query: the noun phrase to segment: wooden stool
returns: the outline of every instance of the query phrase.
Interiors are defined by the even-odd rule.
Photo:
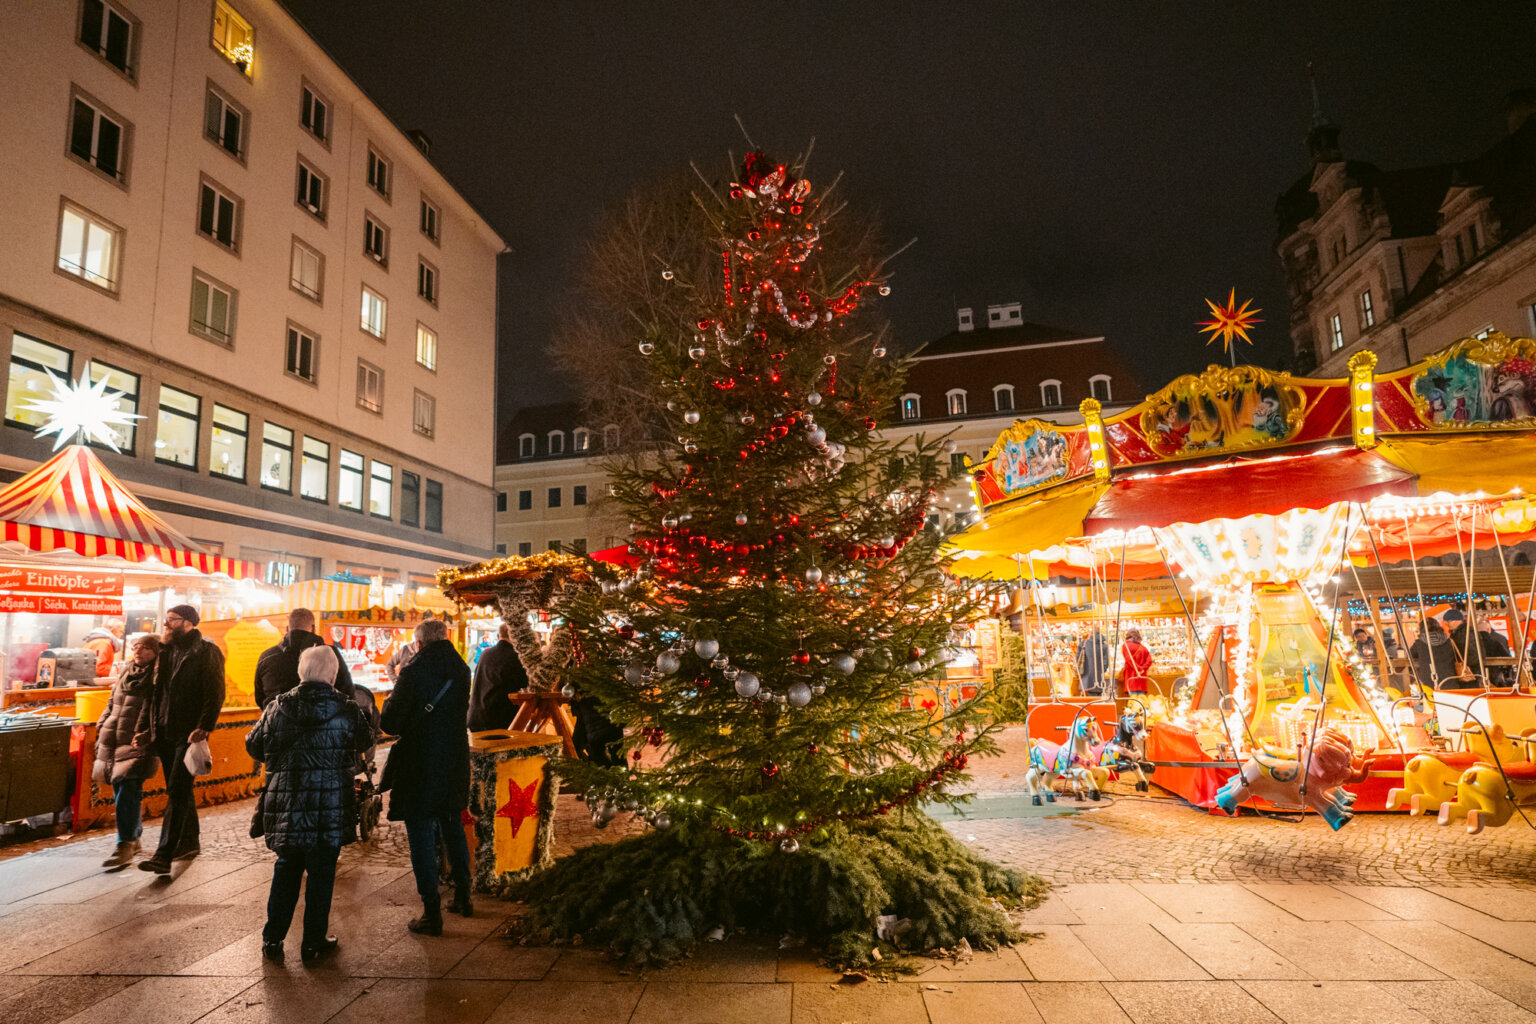
[[[574,738],[574,721],[569,708],[569,699],[557,692],[541,692],[524,691],[508,695],[509,699],[519,706],[509,730],[537,733],[551,730],[561,738],[564,753],[568,757],[574,758],[578,756]]]

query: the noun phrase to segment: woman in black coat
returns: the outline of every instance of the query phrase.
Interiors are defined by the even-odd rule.
[[[441,835],[456,886],[451,911],[471,917],[469,857],[461,816],[469,801],[469,745],[465,724],[469,704],[470,678],[469,668],[447,637],[446,623],[430,619],[416,627],[417,653],[401,672],[380,716],[383,732],[400,737],[391,750],[384,770],[384,783],[390,793],[388,818],[405,822],[413,870],[424,908],[422,917],[408,923],[410,931],[421,934],[442,934],[441,898],[438,888],[436,843]]]
[[[273,960],[281,959],[283,944],[297,902],[301,877],[308,875],[301,953],[306,962],[329,954],[337,948],[337,941],[326,934],[339,848],[353,840],[355,819],[353,778],[357,772],[360,754],[373,743],[372,731],[355,702],[334,690],[339,661],[334,649],[323,645],[308,648],[299,656],[300,685],[271,701],[245,741],[251,757],[266,763],[266,779],[260,806],[260,822],[268,847],[278,853],[263,933],[263,954]]]

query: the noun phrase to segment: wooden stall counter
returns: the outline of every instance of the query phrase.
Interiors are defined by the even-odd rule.
[[[494,730],[470,734],[471,785],[469,814],[473,817],[473,834],[470,846],[475,891],[500,895],[514,883],[553,861],[553,816],[556,785],[548,770],[549,757],[559,754],[562,736],[511,730]]]

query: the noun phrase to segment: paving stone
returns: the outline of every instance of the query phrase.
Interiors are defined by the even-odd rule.
[[[1399,918],[1407,920],[1430,920],[1452,925],[1458,922],[1485,923],[1496,919],[1463,904],[1419,886],[1335,884],[1335,888],[1357,899],[1387,911]]]
[[[0,928],[0,970],[13,970],[29,962],[111,929],[149,910],[149,906],[116,903],[63,913],[55,906],[33,906],[1,919]]]
[[[1489,921],[1480,923],[1468,922],[1459,922],[1455,924],[1457,930],[1531,963],[1536,963],[1536,925],[1519,921]]]
[[[1155,926],[1171,943],[1216,979],[1291,979],[1308,976],[1305,972],[1234,924],[1222,923],[1202,923],[1190,924],[1174,922]]]
[[[636,977],[642,973],[638,970],[620,963],[605,954],[593,949],[572,949],[566,948],[546,974],[544,980],[551,981],[613,981]]]
[[[1280,1024],[1279,1020],[1249,994],[1230,981],[1168,981],[1170,982],[1106,983],[1105,988],[1135,1024]]]
[[[1388,920],[1395,916],[1387,911],[1371,905],[1326,884],[1290,883],[1246,883],[1249,890],[1302,920],[1313,921]]]
[[[250,915],[241,907],[172,907],[156,906],[122,924],[19,967],[16,974],[150,974],[171,975],[206,956],[210,950],[221,948],[251,930]]]
[[[259,979],[200,1019],[199,1024],[322,1024],[363,993],[371,982],[355,979],[317,981],[307,977],[271,977]]]
[[[808,982],[835,983],[841,978],[842,972],[831,969],[820,963],[814,954],[801,950],[785,951],[779,955],[775,980],[782,982]]]
[[[1536,1013],[1531,1012],[1471,981],[1445,982],[1374,982],[1375,986],[1437,1024],[1531,1024],[1536,1024]]]
[[[48,978],[30,979],[40,983],[8,994],[0,994],[0,1020],[10,1024],[51,1024],[68,1019],[142,979],[130,976],[85,976],[61,980]]]
[[[470,936],[422,936],[408,933],[350,972],[357,977],[414,978],[440,978],[445,976],[474,950],[484,940]]]
[[[1357,922],[1361,929],[1386,941],[1453,978],[1475,981],[1485,977],[1498,976],[1513,980],[1522,979],[1536,980],[1536,967],[1457,930],[1435,921],[1392,921],[1388,922]]]
[[[484,940],[452,969],[447,977],[463,979],[495,979],[536,980],[542,978],[560,956],[559,950],[548,947],[516,946],[495,934]]]
[[[1073,926],[1043,926],[1038,929],[1042,936],[1018,947],[1019,955],[1035,979],[1042,981],[1096,981],[1111,980],[1113,975],[1072,932]]]
[[[1042,1019],[1022,985],[1008,982],[976,982],[947,984],[934,982],[926,983],[919,978],[921,993],[931,1024],[1042,1024]]]
[[[476,981],[429,979],[382,979],[365,990],[329,1020],[328,1024],[376,1024],[399,1021],[419,1021],[434,1024],[482,1024],[512,991],[513,983],[505,981]]]
[[[1299,981],[1247,981],[1238,983],[1266,1008],[1288,1024],[1431,1024],[1431,1020],[1381,988],[1366,982],[1338,981],[1313,982]]]
[[[487,1019],[486,1024],[625,1024],[630,1020],[645,986],[642,982],[565,982],[558,984],[523,982],[513,986],[512,991]]]
[[[1432,886],[1430,891],[1501,920],[1536,922],[1536,889],[1521,887],[1511,887],[1492,890],[1485,888],[1462,886]]]
[[[920,988],[915,984],[868,982],[858,985],[827,985],[803,983],[793,985],[793,1024],[842,1024],[849,1021],[878,1021],[882,1024],[928,1024],[929,1016]],[[651,993],[649,986],[634,1019],[634,1024],[668,1024],[663,1018],[642,1019],[640,1013]],[[716,1016],[699,1018],[699,1024],[724,1020],[752,1020],[755,1024],[760,1019],[755,1014],[749,1017]]]
[[[1151,925],[1138,923],[1121,925],[1094,925],[1068,926],[1073,935],[1104,965],[1118,981],[1150,981],[1207,980],[1211,976]]]
[[[70,1018],[70,1024],[189,1024],[251,985],[250,979],[149,977],[116,992]]]
[[[1045,1024],[1130,1024],[1130,1019],[1101,983],[1094,982],[1052,982],[1027,984],[1023,986],[1033,1005]]]
[[[1266,921],[1277,922],[1298,920],[1294,915],[1237,883],[1215,883],[1193,884],[1137,882],[1134,887],[1178,921],[1189,923],[1234,923],[1240,921]]]
[[[760,1021],[764,1024],[788,1024],[791,1018],[791,1003],[795,986],[776,983],[745,983],[647,982],[630,1018],[631,1024],[710,1024],[721,1021]]]
[[[102,871],[100,862],[108,854],[104,853],[100,857],[88,856],[56,856],[39,858],[15,858],[0,863],[0,902],[13,903],[88,877],[100,875]]]
[[[1026,929],[1039,925],[1064,925],[1085,923],[1067,903],[1060,890],[1052,890],[1039,905],[1023,913],[1023,924]]]
[[[1247,923],[1240,925],[1242,929],[1316,979],[1339,980],[1426,980],[1444,977],[1438,971],[1381,940],[1365,933],[1349,922],[1298,922],[1290,925],[1276,925]]]
[[[645,971],[645,979],[650,983],[700,981],[764,983],[778,981],[777,951],[761,945],[755,945],[743,940],[734,939],[730,941],[706,943],[691,956],[674,964]]]
[[[1005,947],[996,951],[976,951],[972,957],[956,960],[937,958],[920,960],[917,970],[911,977],[913,981],[925,984],[939,984],[1001,982],[1015,982],[1033,980],[1033,976],[1017,952],[1021,947]]]
[[[1170,920],[1169,914],[1128,883],[1079,883],[1063,887],[1060,896],[1067,906],[1086,925],[1113,925],[1137,923],[1154,923]]]

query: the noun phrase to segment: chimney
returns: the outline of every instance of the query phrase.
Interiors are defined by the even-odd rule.
[[[429,156],[431,143],[429,136],[423,131],[419,129],[414,129],[404,132],[407,136],[420,150],[425,156]]]
[[[1022,302],[1014,302],[1005,304],[989,304],[987,308],[989,329],[1019,326],[1022,322]]]
[[[973,311],[971,307],[958,308],[958,328],[960,332],[970,332],[974,330]]]

